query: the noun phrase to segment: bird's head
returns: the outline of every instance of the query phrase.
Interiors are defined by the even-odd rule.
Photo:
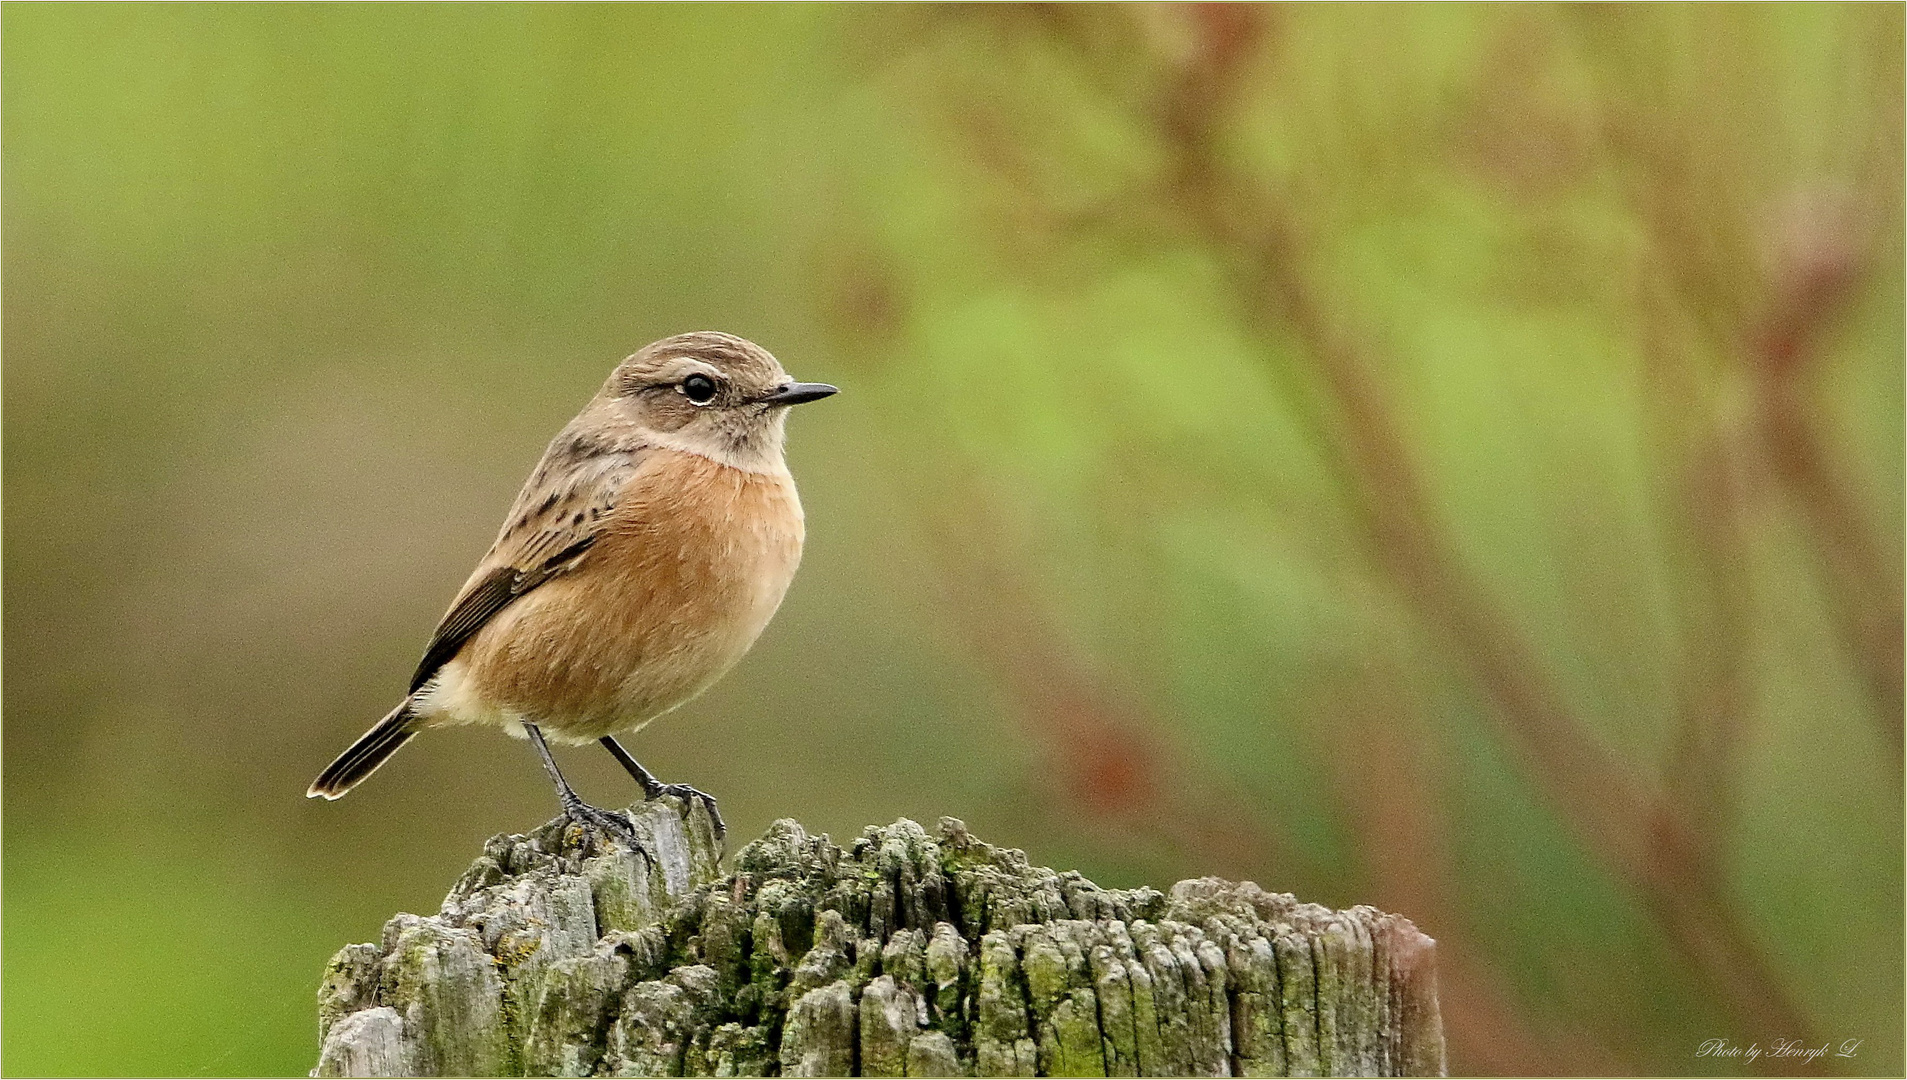
[[[788,407],[836,394],[834,385],[794,382],[771,353],[750,341],[725,333],[706,331],[678,335],[652,343],[618,364],[591,408],[642,431],[652,442],[755,471],[774,471],[782,468],[783,425]]]

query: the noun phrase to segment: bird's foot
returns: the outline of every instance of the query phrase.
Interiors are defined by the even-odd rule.
[[[673,783],[660,785],[646,793],[646,799],[651,800],[666,796],[672,796],[682,799],[687,804],[692,800],[698,800],[705,806],[714,826],[718,840],[726,837],[726,826],[718,810],[717,801],[714,797],[687,784]]]
[[[602,809],[583,802],[579,799],[563,801],[563,809],[566,816],[585,830],[594,828],[610,834],[632,849],[648,857],[648,851],[637,835],[633,825],[625,814]]]

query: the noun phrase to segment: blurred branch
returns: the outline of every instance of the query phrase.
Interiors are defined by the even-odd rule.
[[[1026,579],[1017,549],[994,525],[1002,516],[977,483],[938,482],[947,496],[931,504],[933,545],[964,640],[1013,693],[1017,710],[1053,755],[1054,770],[1075,803],[1088,808],[1087,828],[1143,840],[1164,840],[1185,857],[1226,866],[1289,867],[1289,843],[1270,824],[1239,814],[1246,802],[1217,792],[1209,769],[1197,770],[1149,732],[1160,730],[1161,719],[1138,714],[1130,696],[1107,686],[1065,649],[1069,636],[1039,616],[1043,605]],[[1462,928],[1448,883],[1447,853],[1423,768],[1432,751],[1401,705],[1383,716],[1348,717],[1324,708],[1313,727],[1340,752],[1326,755],[1360,838],[1375,895],[1438,934],[1445,1023],[1465,1071],[1504,1075],[1619,1075],[1636,1071],[1582,1037],[1533,1031],[1479,944]]]
[[[1015,546],[999,529],[1002,513],[977,484],[944,477],[941,496],[928,511],[935,519],[929,533],[949,601],[947,608],[978,658],[997,674],[1014,698],[1017,713],[1044,744],[1072,804],[1087,809],[1086,825],[1094,831],[1165,842],[1179,855],[1195,859],[1220,873],[1268,875],[1290,865],[1289,844],[1265,823],[1239,813],[1248,801],[1151,733],[1172,729],[1163,719],[1144,714],[1133,690],[1111,686],[1065,645],[1072,638],[1041,614],[1045,605],[1024,577]]]
[[[1223,16],[1202,5],[1189,17],[1203,46],[1182,62],[1158,109],[1158,132],[1174,163],[1170,188],[1195,235],[1228,258],[1228,273],[1241,315],[1270,350],[1283,333],[1297,337],[1336,410],[1329,450],[1344,463],[1374,561],[1475,680],[1529,769],[1589,850],[1640,892],[1649,911],[1751,1032],[1801,1035],[1810,1029],[1726,896],[1715,859],[1668,804],[1597,740],[1543,673],[1545,666],[1446,542],[1396,418],[1376,383],[1367,347],[1340,328],[1305,277],[1307,260],[1289,207],[1255,179],[1229,168],[1221,133],[1232,107],[1231,90],[1250,53],[1236,43],[1255,37],[1253,8],[1227,7]]]
[[[1744,346],[1756,387],[1760,446],[1807,528],[1820,565],[1829,604],[1846,649],[1867,688],[1895,779],[1901,779],[1903,750],[1903,585],[1898,562],[1885,555],[1842,470],[1834,465],[1805,381],[1815,368],[1821,336],[1870,271],[1873,246],[1862,241],[1854,210],[1827,192],[1814,192],[1792,207],[1776,257],[1771,302],[1763,322],[1751,328]]]
[[[1658,509],[1667,523],[1679,622],[1679,654],[1675,733],[1664,773],[1669,799],[1698,842],[1711,853],[1725,850],[1735,811],[1735,779],[1750,699],[1747,665],[1752,577],[1744,572],[1749,554],[1743,518],[1745,496],[1740,431],[1718,408],[1696,374],[1695,357],[1665,288],[1645,286],[1637,302],[1643,314],[1643,413],[1659,461],[1668,462],[1669,488]]]
[[[1739,577],[1744,548],[1724,538],[1742,493],[1715,471],[1724,455],[1736,454],[1741,467],[1771,474],[1796,508],[1820,569],[1828,610],[1850,660],[1865,687],[1894,778],[1901,777],[1903,746],[1903,583],[1899,567],[1865,515],[1845,470],[1837,466],[1811,393],[1825,335],[1884,258],[1898,259],[1898,246],[1876,241],[1900,230],[1901,12],[1878,5],[1855,25],[1873,37],[1855,44],[1877,54],[1854,65],[1870,71],[1882,105],[1864,120],[1874,135],[1843,168],[1851,187],[1822,184],[1789,193],[1772,215],[1749,190],[1734,127],[1671,94],[1612,109],[1605,133],[1612,152],[1635,166],[1624,193],[1651,238],[1651,270],[1715,351],[1734,358],[1747,381],[1752,413],[1738,449],[1716,442],[1693,449],[1694,482],[1715,485],[1691,493],[1696,517],[1691,534],[1722,582],[1710,599],[1721,600],[1729,576]],[[1692,756],[1677,755],[1706,775],[1729,757],[1724,702],[1714,701],[1707,731],[1683,728]],[[1697,423],[1715,424],[1723,440],[1733,435],[1716,394],[1683,400]],[[1611,84],[1627,85],[1638,73],[1631,65],[1613,74]],[[1713,663],[1703,666],[1705,690],[1715,690]],[[1716,777],[1704,775],[1693,784],[1715,789]],[[1588,15],[1605,31],[1609,19]]]
[[[997,202],[1008,252],[1036,256],[1057,239],[1196,248],[1217,258],[1225,289],[1277,382],[1297,389],[1298,416],[1312,428],[1364,538],[1365,556],[1432,639],[1463,670],[1533,782],[1590,855],[1637,896],[1642,909],[1745,1032],[1809,1040],[1810,1025],[1769,960],[1725,878],[1738,760],[1750,707],[1751,583],[1745,579],[1747,474],[1759,455],[1743,436],[1775,449],[1825,555],[1851,653],[1862,667],[1899,744],[1900,588],[1879,548],[1787,376],[1761,386],[1752,430],[1716,413],[1708,386],[1667,384],[1696,375],[1680,369],[1686,320],[1708,341],[1736,334],[1754,298],[1740,276],[1751,244],[1738,232],[1708,230],[1697,213],[1715,198],[1702,185],[1740,174],[1726,154],[1683,160],[1658,193],[1682,201],[1650,220],[1664,262],[1650,290],[1649,378],[1675,400],[1650,401],[1658,441],[1678,446],[1675,492],[1684,659],[1669,783],[1661,785],[1605,743],[1445,528],[1432,489],[1380,374],[1386,360],[1338,294],[1317,286],[1305,203],[1244,164],[1231,143],[1244,87],[1276,83],[1264,70],[1286,8],[1200,4],[1135,10],[999,8],[960,17],[988,21],[997,36],[980,46],[990,56],[1056,41],[1076,59],[1072,73],[1098,96],[1092,122],[1149,140],[1164,161],[1153,176],[1094,202],[1062,178],[1067,164],[1033,123],[1016,125],[997,81],[975,82],[964,96],[946,91],[970,78],[964,68],[946,76],[934,94],[972,159],[1012,194]],[[1020,695],[1061,740],[1117,726],[1118,706],[1072,688],[1095,683],[1049,651],[1011,649],[994,661],[1004,668],[1040,658],[1014,679]],[[1784,296],[1754,339],[1765,372],[1816,335],[1836,293],[1811,286]],[[990,613],[969,635],[998,649],[1000,620]],[[1435,903],[1432,868],[1424,881],[1397,883]],[[1518,1055],[1533,1062],[1543,1040],[1525,1039]],[[1731,187],[1721,216],[1747,205]],[[1897,163],[1878,173],[1897,186]],[[1022,619],[1030,604],[1003,603]]]
[[[1515,999],[1504,976],[1460,915],[1445,823],[1448,819],[1436,795],[1442,783],[1434,741],[1424,729],[1419,709],[1392,671],[1367,669],[1338,677],[1307,714],[1320,735],[1339,749],[1324,758],[1332,766],[1347,816],[1357,833],[1374,900],[1387,908],[1412,912],[1416,921],[1437,931],[1446,1030],[1457,1070],[1474,1075],[1633,1075],[1639,1070],[1576,1030],[1539,1030]]]

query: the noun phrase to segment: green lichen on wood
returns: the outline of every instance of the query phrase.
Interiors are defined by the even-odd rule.
[[[493,838],[433,917],[397,916],[379,945],[350,945],[331,960],[320,987],[320,1075],[1006,1075],[1428,1075],[1444,1071],[1432,943],[1405,920],[1363,907],[1340,913],[1216,878],[1181,882],[1168,895],[1149,889],[1103,890],[1081,876],[1033,866],[1022,853],[981,844],[950,818],[933,835],[909,820],[868,830],[844,848],[782,820],[736,855],[732,874],[719,874],[720,849],[705,811],[665,799],[630,811],[650,857],[560,821],[526,835]]]

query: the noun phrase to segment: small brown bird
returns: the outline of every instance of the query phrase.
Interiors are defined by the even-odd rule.
[[[783,454],[786,407],[835,394],[833,385],[792,382],[774,356],[751,342],[723,333],[697,332],[658,340],[621,362],[588,405],[554,438],[510,510],[500,533],[433,633],[404,700],[318,775],[306,794],[336,800],[366,778],[419,730],[458,724],[491,724],[532,741],[570,819],[607,828],[635,843],[626,818],[583,803],[559,771],[544,736],[568,743],[600,742],[653,799],[665,795],[701,799],[724,832],[714,798],[686,785],[660,783],[615,740],[615,733],[634,731],[706,690],[747,652],[778,608],[798,566],[804,538],[804,516]]]

